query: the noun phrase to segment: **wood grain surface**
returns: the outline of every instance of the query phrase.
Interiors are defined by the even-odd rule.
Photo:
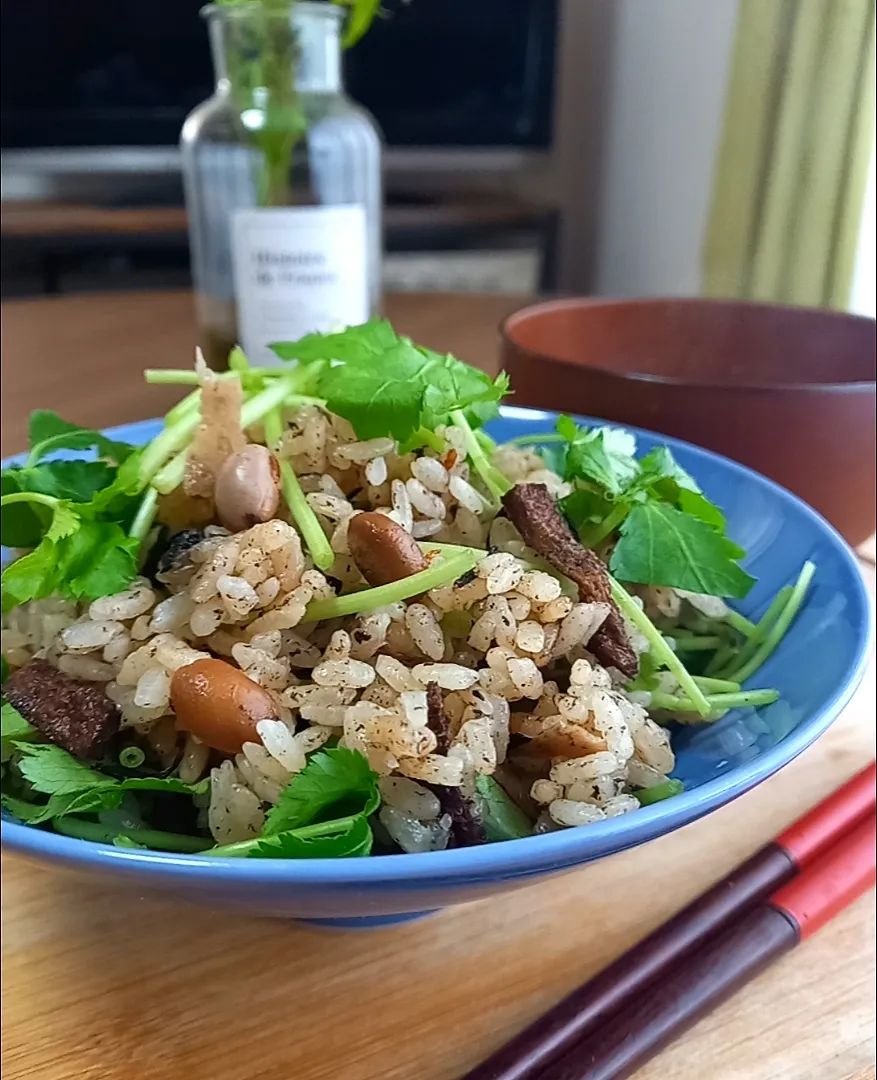
[[[191,908],[154,896],[115,890],[6,856],[2,862],[2,1069],[5,1080],[441,1080],[452,1080],[565,993],[654,928],[866,763],[875,753],[875,692],[873,667],[856,697],[825,736],[777,776],[704,820],[648,845],[498,899],[455,908],[409,926],[356,933],[315,929]],[[639,1080],[875,1080],[875,917],[871,893],[638,1073]],[[140,368],[187,363],[193,326],[188,297],[174,293],[14,302],[3,305],[3,453],[22,448],[28,410],[51,405],[76,420],[97,425],[154,415],[167,406],[139,384]],[[507,298],[391,297],[387,311],[402,329],[435,348],[451,348],[472,362],[495,357],[497,322],[515,303]],[[874,569],[863,565],[873,588]]]

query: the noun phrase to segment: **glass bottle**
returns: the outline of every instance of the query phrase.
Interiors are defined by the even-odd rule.
[[[205,7],[216,79],[216,93],[188,116],[181,133],[181,149],[199,340],[210,367],[224,370],[230,349],[240,342],[253,364],[278,363],[268,344],[364,322],[380,308],[381,246],[381,140],[373,119],[344,94],[341,75],[341,9],[332,3],[265,0],[241,5]]]

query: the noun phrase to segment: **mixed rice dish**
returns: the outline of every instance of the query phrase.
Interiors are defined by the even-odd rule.
[[[731,708],[770,705],[777,691],[742,688],[776,646],[799,608],[814,570],[809,563],[755,624],[727,605],[752,586],[720,512],[664,448],[637,459],[632,436],[611,428],[582,428],[564,416],[555,431],[498,447],[485,433],[508,384],[416,345],[378,322],[275,347],[285,366],[258,370],[236,349],[227,374],[209,372],[199,357],[192,371],[148,371],[146,379],[190,388],[147,447],[132,447],[40,411],[32,416],[29,458],[3,471],[3,544],[10,559],[3,573],[3,808],[18,821],[121,847],[238,857],[327,858],[435,851],[590,825],[678,794],[671,734],[678,723],[711,723]]]

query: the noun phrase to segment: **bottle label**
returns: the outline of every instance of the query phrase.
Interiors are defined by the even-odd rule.
[[[308,333],[330,331],[365,322],[369,316],[366,217],[364,206],[277,208],[237,210],[233,215],[232,232],[235,291],[240,342],[252,364],[268,365],[281,363],[268,346],[279,341],[294,341]]]

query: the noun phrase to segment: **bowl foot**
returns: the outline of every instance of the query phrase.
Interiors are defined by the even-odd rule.
[[[297,920],[306,925],[324,928],[345,930],[378,929],[421,919],[435,913],[435,909],[424,911],[406,913],[369,916],[364,917],[303,919]]]

